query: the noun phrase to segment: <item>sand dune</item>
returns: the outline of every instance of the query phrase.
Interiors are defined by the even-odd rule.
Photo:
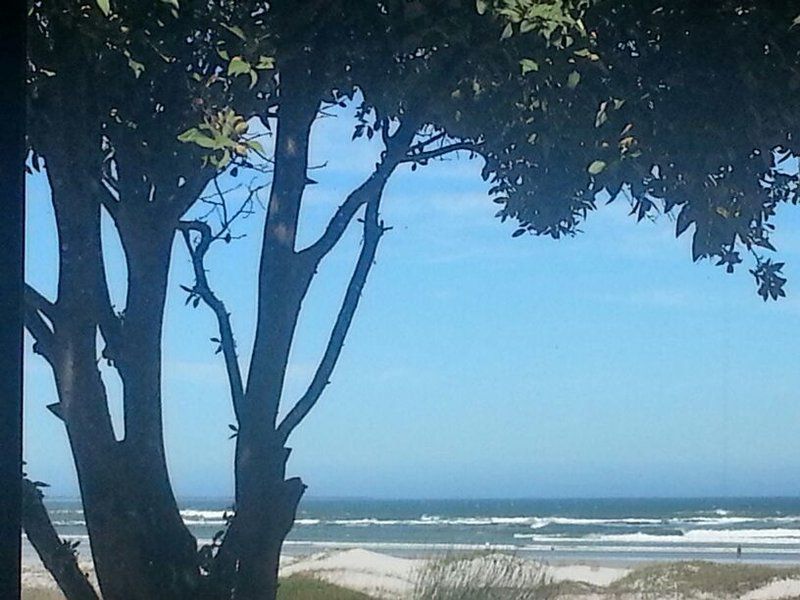
[[[556,583],[567,584],[559,597],[568,600],[635,600],[643,598],[650,600],[671,600],[678,598],[697,600],[721,600],[726,597],[747,600],[779,600],[800,598],[800,569],[779,569],[743,564],[722,566],[713,564],[683,563],[655,564],[635,569],[601,565],[565,564],[539,567],[530,562],[531,569],[543,569],[549,579]],[[356,548],[340,551],[332,551],[303,556],[283,556],[281,564],[281,577],[299,574],[312,576],[337,585],[362,592],[382,600],[403,600],[411,598],[419,572],[426,565],[426,558],[403,558]],[[23,586],[27,588],[55,588],[55,583],[35,556],[27,554],[23,564]],[[467,560],[474,566],[493,559],[493,555],[481,555]],[[708,571],[708,584],[697,576],[704,569]],[[93,580],[91,563],[81,561]],[[712,591],[712,586],[727,585],[730,589],[719,587]]]

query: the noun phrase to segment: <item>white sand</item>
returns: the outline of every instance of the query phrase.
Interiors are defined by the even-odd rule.
[[[800,597],[800,580],[796,579],[786,579],[774,581],[762,587],[747,593],[741,597],[741,600],[772,600],[784,598],[793,598]]]
[[[361,549],[353,549],[339,552],[317,554],[295,561],[281,569],[281,576],[288,576],[298,573],[310,574],[331,583],[381,598],[393,599],[406,597],[413,588],[416,570],[425,562],[419,559],[400,558]]]
[[[421,559],[398,558],[361,549],[354,549],[345,551],[317,554],[294,561],[281,569],[281,575],[288,576],[297,573],[309,574],[334,584],[366,593],[381,598],[392,599],[407,598],[413,589],[418,570],[426,562]],[[604,587],[628,574],[630,569],[580,565],[547,566],[547,571],[554,581],[560,582],[565,581],[581,582]]]
[[[627,575],[633,569],[583,565],[575,565],[552,566],[548,568],[549,573],[553,580],[557,582],[569,581],[586,583],[597,586],[605,587]]]

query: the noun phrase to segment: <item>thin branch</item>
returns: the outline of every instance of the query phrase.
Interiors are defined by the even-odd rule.
[[[440,133],[433,135],[427,139],[417,143],[409,148],[408,154],[413,154],[416,152],[422,151],[427,146],[440,140],[445,137],[446,133],[445,131],[440,132]]]
[[[244,402],[244,389],[242,376],[236,353],[236,347],[229,315],[223,302],[214,294],[209,285],[204,264],[204,258],[212,242],[218,239],[212,232],[211,228],[207,223],[200,221],[181,221],[177,227],[182,234],[192,261],[195,278],[195,286],[191,291],[204,301],[213,311],[217,319],[220,336],[220,342],[225,362],[233,403],[234,411],[238,421]],[[197,232],[200,236],[200,240],[196,245],[192,245],[191,232]]]
[[[367,204],[363,226],[364,236],[363,244],[353,273],[350,280],[322,359],[306,392],[289,412],[277,428],[278,438],[284,444],[292,432],[305,418],[318,401],[324,389],[330,382],[330,377],[342,350],[343,344],[359,302],[365,282],[373,264],[379,240],[387,229],[378,217],[380,194],[371,197]]]
[[[388,179],[407,151],[407,146],[413,138],[416,128],[406,120],[392,136],[386,136],[386,150],[382,159],[368,179],[351,193],[337,210],[329,222],[324,233],[315,243],[300,252],[311,259],[311,264],[315,267],[332,249],[341,238],[348,226],[359,209],[373,197],[380,194]]]
[[[413,162],[420,162],[443,156],[449,153],[461,150],[467,150],[474,153],[479,153],[483,142],[459,142],[457,143],[449,144],[433,150],[419,152],[415,154],[404,157],[400,162],[404,163]]]
[[[218,175],[215,175],[212,180],[216,191],[221,201],[219,204],[222,210],[223,216],[223,226],[226,227],[229,222],[227,208],[227,202],[225,201],[225,197],[219,185]]]
[[[348,196],[338,209],[329,222],[324,233],[314,244],[302,250],[300,254],[308,256],[314,264],[318,263],[323,257],[329,253],[342,237],[349,224],[359,210],[369,199],[376,189],[381,183],[380,179],[386,179],[379,166],[366,181],[352,192]]]
[[[213,180],[215,190],[213,194],[200,197],[201,202],[211,205],[211,209],[201,216],[199,222],[205,222],[212,214],[216,213],[220,221],[220,229],[213,237],[212,241],[219,239],[232,239],[244,236],[229,236],[233,223],[240,217],[246,217],[254,213],[252,208],[253,202],[258,200],[258,192],[270,186],[268,184],[253,186],[252,181],[248,189],[248,194],[237,210],[230,214],[226,195],[244,188],[242,183],[226,190],[222,190],[216,176]],[[220,200],[212,200],[217,196]]]

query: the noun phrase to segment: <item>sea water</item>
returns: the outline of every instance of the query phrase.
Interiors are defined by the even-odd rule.
[[[741,559],[751,562],[800,563],[800,498],[639,499],[487,500],[397,500],[304,498],[284,549],[290,553],[304,553],[328,549],[359,547],[402,556],[419,556],[439,552],[493,549],[511,552],[520,556],[555,561],[639,562],[646,560],[737,560],[737,548],[741,547]],[[204,498],[181,501],[183,518],[200,543],[208,542],[224,525],[224,512],[230,508],[230,501]],[[59,534],[72,539],[87,538],[79,501],[48,498],[47,503]]]

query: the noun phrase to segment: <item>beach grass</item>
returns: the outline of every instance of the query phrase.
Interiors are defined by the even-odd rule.
[[[278,600],[373,600],[372,597],[360,592],[350,590],[307,576],[293,575],[281,581],[278,593]]]
[[[705,595],[715,598],[737,598],[746,593],[778,580],[800,578],[800,568],[782,568],[753,564],[726,564],[701,561],[661,563],[640,567],[611,585],[607,591],[613,594],[634,594],[641,598],[658,597],[692,597],[698,595]]]
[[[23,588],[21,596],[22,600],[64,600],[64,596],[57,590],[48,588]]]
[[[555,597],[560,594],[559,586],[555,584],[541,565],[532,561],[520,559],[512,555],[493,552],[480,552],[463,555],[457,554],[449,555],[430,561],[424,565],[418,573],[412,596],[413,600],[543,600]]]

